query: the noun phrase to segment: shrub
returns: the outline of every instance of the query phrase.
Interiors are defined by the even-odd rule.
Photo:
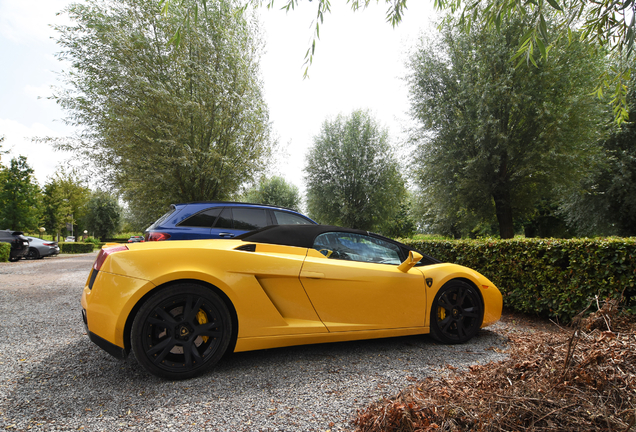
[[[93,237],[89,237],[84,240],[84,243],[88,243],[92,244],[94,248],[102,248],[100,247],[104,244],[98,239]]]
[[[636,238],[607,238],[603,239],[522,239],[500,240],[487,239],[475,240],[428,240],[420,241],[406,240],[405,243],[425,253],[447,262],[452,262],[473,268],[488,277],[502,292],[505,306],[520,312],[537,314],[568,322],[588,305],[596,294],[601,298],[619,298],[623,294],[632,304],[636,303]]]
[[[1,243],[0,241],[0,262],[7,262],[9,259],[11,247],[12,246],[8,243]]]
[[[61,253],[67,253],[71,254],[78,253],[89,253],[93,251],[94,247],[93,243],[70,242],[66,243],[67,242],[60,242],[59,245]]]

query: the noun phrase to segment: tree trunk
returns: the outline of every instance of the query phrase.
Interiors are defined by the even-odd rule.
[[[501,239],[509,239],[514,237],[514,229],[512,213],[512,208],[509,189],[505,186],[499,186],[493,193],[493,197],[495,204],[496,215],[498,222]]]

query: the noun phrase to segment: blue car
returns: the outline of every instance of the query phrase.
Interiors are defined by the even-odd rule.
[[[269,205],[231,202],[197,202],[193,203],[172,204],[170,210],[149,227],[143,235],[146,241],[232,238],[246,232],[272,225],[317,224],[313,220],[293,210]]]

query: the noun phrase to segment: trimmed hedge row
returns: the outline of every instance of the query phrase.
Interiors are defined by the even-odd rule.
[[[490,279],[502,292],[505,306],[520,312],[537,314],[568,322],[588,305],[589,301],[597,294],[601,298],[619,298],[623,292],[631,307],[636,305],[636,238],[608,238],[604,239],[523,239],[501,240],[486,239],[480,240],[427,240],[421,241],[407,240],[402,242],[443,261],[456,263],[475,269]]]
[[[60,248],[60,253],[67,253],[71,254],[76,253],[89,253],[93,251],[94,247],[93,243],[71,242],[61,242],[58,244]]]
[[[0,262],[8,262],[10,256],[11,244],[7,243],[0,242]]]

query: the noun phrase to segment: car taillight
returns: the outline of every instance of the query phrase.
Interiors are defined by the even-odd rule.
[[[56,244],[54,243],[43,243],[44,246],[56,246]]]
[[[146,233],[145,240],[148,241],[159,241],[168,240],[171,236],[171,235],[167,233],[157,232],[148,232],[150,233]]]
[[[111,254],[117,252],[129,250],[127,245],[121,245],[123,246],[118,246],[106,248],[101,249],[94,263],[93,268],[97,271],[99,271],[107,257]]]

